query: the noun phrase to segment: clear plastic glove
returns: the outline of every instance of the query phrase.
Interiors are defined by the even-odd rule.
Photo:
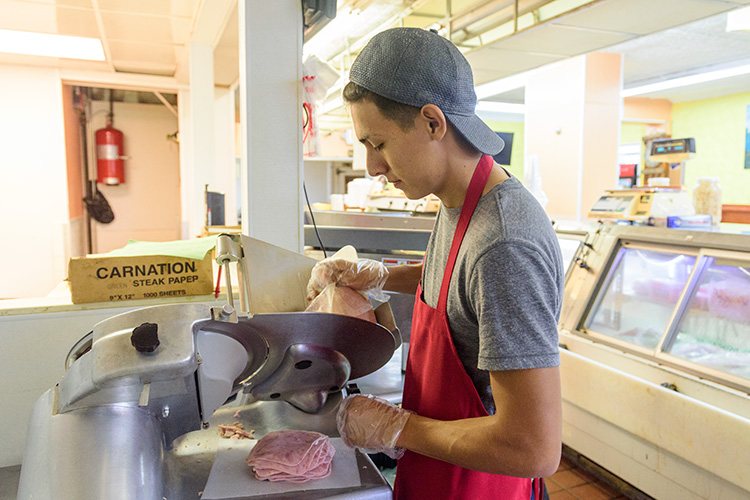
[[[333,285],[329,285],[316,297],[311,301],[306,309],[307,312],[322,312],[346,315],[366,320],[374,323],[378,322],[376,316],[370,301],[361,293],[348,287]]]
[[[404,452],[403,448],[396,447],[396,443],[411,413],[381,398],[371,395],[354,395],[346,398],[342,401],[337,414],[337,427],[342,438],[347,446],[360,448],[365,453],[384,453],[394,459],[400,459]]]
[[[380,262],[369,259],[361,259],[354,261],[343,258],[332,257],[318,261],[313,268],[307,288],[307,300],[312,300],[316,297],[329,285],[345,286],[378,298],[378,295],[383,295],[382,291],[389,274],[387,267]]]

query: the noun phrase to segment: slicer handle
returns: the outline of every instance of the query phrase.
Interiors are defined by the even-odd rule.
[[[228,303],[234,308],[233,295],[229,265],[230,262],[236,262],[243,257],[242,247],[235,242],[229,234],[222,234],[217,237],[216,250],[216,262],[223,267],[224,277]]]

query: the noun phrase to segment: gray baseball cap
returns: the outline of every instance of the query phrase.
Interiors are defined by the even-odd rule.
[[[467,60],[455,45],[435,32],[422,29],[405,27],[386,30],[374,36],[355,59],[350,71],[350,80],[370,91],[396,102],[417,107],[433,104],[439,107],[453,126],[479,151],[488,155],[497,155],[504,147],[504,141],[475,114],[476,102],[472,70]]]

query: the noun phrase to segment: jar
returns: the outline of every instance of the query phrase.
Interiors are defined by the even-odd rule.
[[[722,202],[721,198],[722,192],[722,188],[717,177],[699,177],[693,191],[693,204],[696,214],[704,214],[711,215],[712,219],[712,225],[716,226],[721,222],[722,212]]]

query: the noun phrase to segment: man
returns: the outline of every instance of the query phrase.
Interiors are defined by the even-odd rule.
[[[355,133],[367,150],[367,171],[372,176],[382,175],[413,200],[434,193],[442,203],[422,266],[390,267],[384,289],[417,294],[402,408],[368,396],[347,397],[339,410],[339,430],[347,443],[367,450],[393,452],[395,447],[407,450],[398,463],[394,490],[397,500],[428,499],[541,499],[541,486],[527,478],[541,478],[556,472],[561,450],[561,410],[557,324],[562,300],[563,266],[557,239],[545,212],[520,182],[491,159],[503,149],[503,141],[475,115],[476,100],[471,69],[459,49],[436,33],[414,28],[395,28],[376,35],[355,59],[343,97],[350,106]],[[334,268],[342,263],[323,261],[313,275],[328,275],[336,283]]]

